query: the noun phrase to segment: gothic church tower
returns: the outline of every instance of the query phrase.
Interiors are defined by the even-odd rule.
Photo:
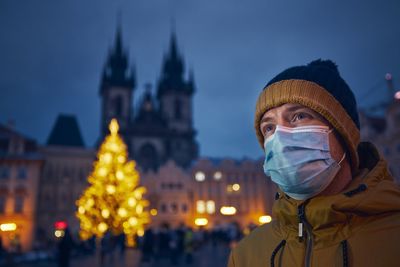
[[[121,133],[125,133],[128,129],[132,114],[133,93],[135,86],[135,79],[134,70],[129,68],[128,61],[128,54],[123,50],[121,29],[120,26],[117,30],[114,47],[110,51],[107,61],[104,68],[100,87],[101,105],[101,136],[105,136],[108,132],[108,125],[112,118],[117,118],[120,125],[120,129]]]
[[[191,72],[188,79],[184,79],[185,69],[184,62],[178,50],[175,32],[171,34],[169,52],[165,55],[160,78],[158,82],[157,97],[160,104],[160,111],[169,126],[170,132],[168,140],[166,144],[168,156],[174,160],[179,166],[187,167],[198,155],[198,147],[195,138],[196,132],[193,126],[193,109],[192,100],[195,90],[193,74]]]

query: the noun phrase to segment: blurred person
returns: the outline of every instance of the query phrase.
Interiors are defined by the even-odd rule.
[[[192,228],[189,227],[185,232],[184,239],[184,246],[185,260],[186,264],[191,264],[193,261],[193,253],[194,241],[193,232]]]
[[[375,266],[396,267],[400,262],[400,255],[397,244],[400,239],[400,191],[388,170],[386,162],[371,142],[360,142],[360,127],[356,102],[353,92],[339,74],[336,64],[329,60],[316,60],[305,66],[292,67],[279,74],[268,83],[257,100],[255,119],[255,127],[257,138],[265,153],[264,171],[279,188],[273,208],[273,221],[257,228],[239,243],[231,253],[228,267],[245,267],[278,266],[360,266],[364,267]]]
[[[154,250],[156,243],[155,236],[152,229],[151,228],[147,228],[149,229],[146,229],[144,234],[141,246],[142,254],[142,262],[147,262],[151,261],[154,255]]]
[[[118,248],[119,246],[119,254],[122,259],[124,259],[125,255],[126,247],[126,237],[124,233],[122,233],[118,235],[116,239],[117,240],[116,244]]]
[[[61,267],[68,267],[70,266],[70,262],[71,252],[73,248],[74,244],[69,228],[64,229],[64,234],[59,242],[57,247],[58,251],[58,266]]]
[[[169,236],[169,244],[168,242],[169,255],[171,264],[176,265],[178,264],[178,254],[179,246],[178,248],[179,242],[179,236],[177,232],[177,230],[171,229],[168,234]]]
[[[177,253],[178,261],[179,263],[180,259],[184,256],[184,249],[185,245],[184,244],[185,234],[187,230],[187,229],[184,223],[181,223],[177,229],[176,231],[178,236]]]
[[[100,242],[100,265],[103,266],[104,266],[108,258],[111,261],[113,261],[113,258],[112,253],[114,249],[114,242],[113,237],[110,231],[107,231],[103,236]]]
[[[169,225],[166,223],[164,223],[159,231],[157,235],[157,256],[156,258],[157,260],[165,258],[169,258],[170,254],[170,244]]]

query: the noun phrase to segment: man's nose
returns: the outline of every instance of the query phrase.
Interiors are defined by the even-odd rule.
[[[284,118],[280,117],[277,119],[277,123],[276,125],[287,127],[292,127],[291,123],[289,123],[291,122],[287,120]]]

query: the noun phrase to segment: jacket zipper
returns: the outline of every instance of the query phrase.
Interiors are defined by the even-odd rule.
[[[306,244],[305,263],[305,267],[311,267],[311,255],[313,247],[313,243],[312,228],[310,224],[308,222],[306,218],[305,208],[306,202],[298,206],[299,229],[298,235],[301,242],[304,236],[304,231],[305,229],[306,237]]]

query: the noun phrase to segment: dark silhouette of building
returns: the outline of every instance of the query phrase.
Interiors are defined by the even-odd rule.
[[[128,147],[129,154],[138,164],[142,171],[157,170],[162,164],[171,159],[179,166],[183,168],[189,167],[192,161],[198,157],[198,145],[195,140],[196,132],[193,125],[193,109],[192,98],[195,91],[194,79],[192,71],[185,79],[185,68],[184,61],[178,50],[176,35],[172,32],[169,50],[164,57],[160,77],[156,84],[156,94],[151,93],[151,87],[149,83],[144,94],[137,102],[138,106],[134,108],[134,94],[136,86],[134,68],[129,66],[128,55],[123,47],[120,27],[117,31],[114,46],[111,50],[105,65],[100,86],[101,108],[101,141],[108,132],[108,125],[112,118],[116,118],[120,125],[120,132]]]

